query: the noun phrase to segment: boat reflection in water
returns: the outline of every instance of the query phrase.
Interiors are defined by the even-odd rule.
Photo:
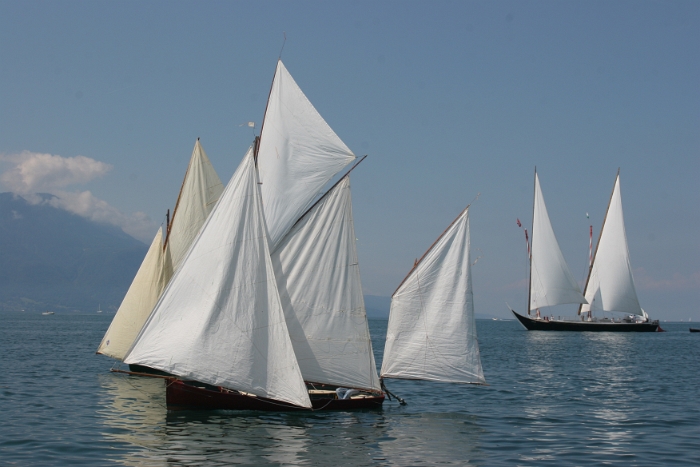
[[[377,450],[377,439],[386,438],[386,422],[382,414],[375,411],[362,412],[286,413],[273,414],[247,411],[184,411],[170,412],[166,410],[162,379],[133,377],[117,375],[100,375],[104,410],[100,412],[105,428],[103,434],[114,446],[117,462],[132,466],[188,465],[192,464],[223,465],[237,464],[254,465],[363,465],[373,457],[382,457]]]

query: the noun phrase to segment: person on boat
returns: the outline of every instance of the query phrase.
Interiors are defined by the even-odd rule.
[[[538,307],[536,310],[536,319],[540,319],[540,310]]]

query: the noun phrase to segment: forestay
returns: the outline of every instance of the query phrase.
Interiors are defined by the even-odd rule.
[[[474,313],[471,273],[469,221],[467,207],[425,254],[392,296],[391,307],[381,373],[382,377],[429,380],[460,383],[485,383],[480,358]]]
[[[221,195],[224,187],[202,147],[198,138],[196,142],[175,208],[173,212],[167,243],[173,270],[177,269],[185,254]]]
[[[263,124],[257,160],[266,220],[268,228],[271,248],[275,247],[298,219],[303,214],[330,179],[356,157],[333,131],[320,115],[302,92],[280,60],[273,81]]]
[[[379,391],[380,387],[373,355],[362,291],[354,231],[349,177],[345,177],[314,206],[286,235],[272,255],[281,300],[294,350],[303,376],[306,381]]]
[[[535,186],[532,240],[530,296],[530,311],[542,307],[573,303],[587,303],[584,298],[565,261],[553,230],[542,194],[537,173],[535,173]]]
[[[590,275],[584,295],[591,305],[583,305],[580,312],[587,312],[591,309],[596,310],[621,312],[643,316],[644,314],[640,306],[636,292],[629,256],[621,199],[619,175],[616,179],[610,202],[601,233]]]
[[[120,306],[101,342],[97,352],[116,359],[122,360],[153,309],[172,274],[167,262],[164,262],[162,229],[159,229]]]
[[[274,277],[253,156],[252,147],[246,155],[174,276],[127,356],[124,362],[144,365],[183,377],[305,407],[311,406],[289,336]]]

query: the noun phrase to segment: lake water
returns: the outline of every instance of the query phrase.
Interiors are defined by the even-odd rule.
[[[700,465],[700,333],[688,333],[688,324],[661,323],[667,333],[577,333],[527,332],[514,321],[477,321],[483,367],[489,386],[483,387],[410,381],[387,380],[388,388],[407,400],[407,407],[387,401],[382,411],[297,413],[166,412],[163,381],[109,373],[112,360],[93,354],[113,315],[37,315],[0,313],[0,465],[30,466],[73,465],[307,465],[370,466],[471,465],[496,466],[527,465]],[[371,320],[370,326],[379,365],[387,321]]]

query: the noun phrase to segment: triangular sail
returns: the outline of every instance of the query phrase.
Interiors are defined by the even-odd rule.
[[[353,223],[349,177],[345,177],[297,223],[282,241],[272,255],[277,281],[291,339],[302,374],[306,381],[379,391],[380,387],[373,355],[362,291]]]
[[[461,383],[485,383],[476,332],[471,274],[468,207],[461,214],[422,258],[393,295],[381,372],[381,376],[406,379],[417,379]]]
[[[173,215],[167,239],[167,245],[170,251],[170,257],[174,270],[176,270],[197,234],[225,188],[197,138]]]
[[[328,181],[356,157],[333,131],[316,110],[297,85],[281,61],[279,60],[272,85],[262,128],[257,158],[265,214],[271,247],[275,247],[301,215],[306,211]]]
[[[116,359],[122,360],[147,319],[167,284],[168,279],[172,274],[167,263],[164,258],[162,229],[159,229],[121,304],[101,342],[97,352]]]
[[[305,407],[311,406],[289,336],[277,289],[269,250],[258,182],[251,148],[230,181],[220,199],[172,279],[125,359],[126,363],[144,365],[183,377]]]
[[[158,242],[154,241],[142,265],[133,282],[100,345],[97,352],[121,360],[146,321],[162,292],[167,284],[223,191],[223,186],[212,166],[198,139],[196,143],[187,169],[170,224],[164,248],[161,231],[157,236]],[[160,247],[161,252],[152,251],[156,242]]]
[[[530,297],[529,309],[533,310],[538,308],[563,304],[577,303],[587,303],[581,291],[564,259],[553,230],[542,194],[538,176],[535,172],[535,188],[532,239]]]
[[[581,306],[581,312],[587,312],[591,310],[612,311],[644,316],[638,300],[630,263],[621,199],[619,174],[615,182],[613,191],[608,209],[602,229],[595,256],[585,290],[585,296],[590,304]]]

